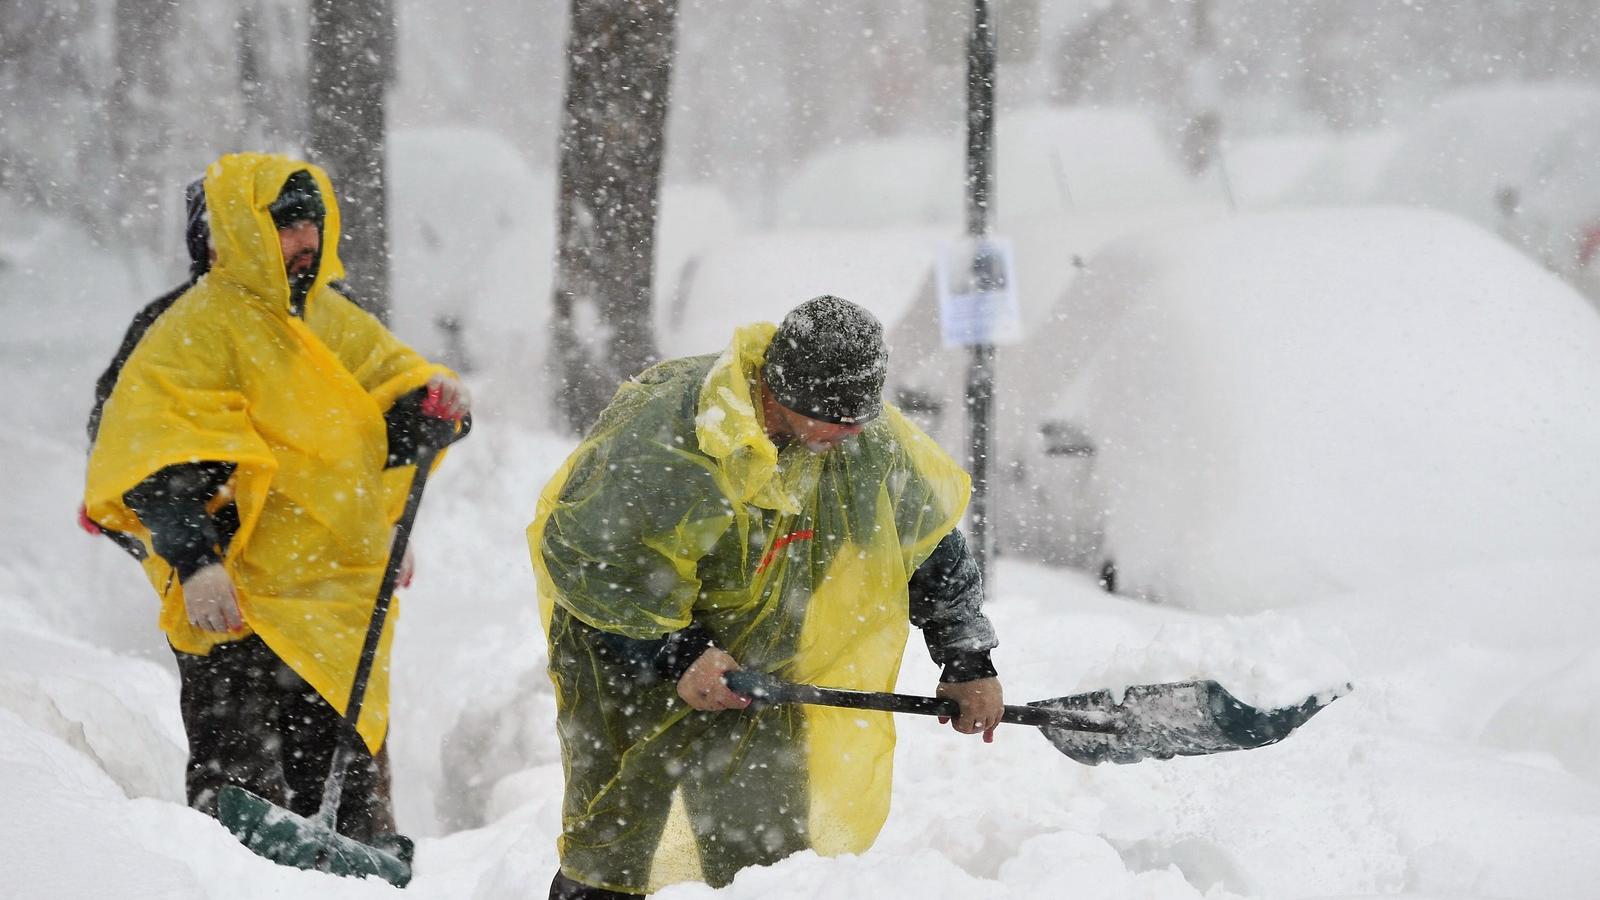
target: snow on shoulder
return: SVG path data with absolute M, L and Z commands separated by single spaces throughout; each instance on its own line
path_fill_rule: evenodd
M 1125 311 L 1055 412 L 1080 425 L 1096 444 L 1092 478 L 1103 511 L 1103 557 L 1114 561 L 1122 589 L 1199 608 L 1241 610 L 1275 607 L 1385 584 L 1397 578 L 1487 562 L 1600 556 L 1600 484 L 1590 470 L 1600 451 L 1600 319 L 1575 291 L 1484 231 L 1442 214 L 1390 208 L 1268 214 L 1140 234 L 1110 247 L 1063 302 L 1116 298 Z

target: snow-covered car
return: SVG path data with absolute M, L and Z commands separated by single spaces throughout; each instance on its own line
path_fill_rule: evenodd
M 1290 187 L 1275 198 L 1275 206 L 1335 206 L 1368 204 L 1374 195 L 1378 181 L 1393 155 L 1401 136 L 1395 130 L 1383 129 L 1370 131 L 1346 133 L 1329 139 L 1321 151 Z
M 1596 299 L 1600 299 L 1600 179 L 1600 91 L 1588 85 L 1556 84 L 1502 85 L 1466 90 L 1447 97 L 1407 129 L 1379 178 L 1372 198 L 1375 202 L 1420 205 L 1455 213 L 1495 232 Z
M 1033 107 L 1001 113 L 996 123 L 995 208 L 1002 227 L 1031 218 L 1222 201 L 1215 185 L 1192 182 L 1184 175 L 1148 115 L 1128 108 Z M 808 158 L 780 190 L 776 203 L 776 220 L 781 228 L 945 226 L 958 230 L 964 221 L 965 147 L 963 133 L 954 129 L 947 135 L 879 138 L 828 148 Z
M 755 321 L 779 321 L 792 306 L 819 293 L 840 295 L 867 307 L 890 329 L 906 314 L 926 278 L 942 232 L 936 229 L 906 228 L 866 230 L 845 229 L 774 232 L 720 242 L 687 261 L 676 285 L 662 285 L 666 303 L 657 309 L 657 336 L 663 354 L 667 357 L 718 352 L 725 347 L 735 326 Z
M 479 384 L 503 383 L 517 390 L 539 383 L 547 359 L 549 302 L 555 253 L 556 182 L 554 172 L 532 169 L 511 141 L 493 132 L 467 128 L 420 128 L 397 131 L 389 140 L 392 277 L 395 330 L 423 352 L 473 374 Z M 660 295 L 668 296 L 688 261 L 706 245 L 732 237 L 742 228 L 738 215 L 724 193 L 711 185 L 673 182 L 662 185 L 655 262 Z
M 1060 308 L 1057 302 L 1076 280 L 1095 267 L 1100 248 L 1125 234 L 1178 223 L 1208 221 L 1222 214 L 1219 206 L 1148 208 L 1070 216 L 1041 217 L 1015 223 L 1004 231 L 1013 248 L 1016 291 L 1021 312 L 1023 341 L 996 349 L 992 372 L 995 393 L 990 448 L 990 510 L 999 552 L 1055 563 L 1081 564 L 1084 560 L 1049 515 L 1056 504 L 1038 501 L 1055 488 L 1036 477 L 1039 461 L 1032 456 L 1042 415 L 1094 349 L 1097 323 L 1108 317 L 1105 311 Z M 890 325 L 891 364 L 887 385 L 887 395 L 959 460 L 969 456 L 967 383 L 973 357 L 970 348 L 943 345 L 939 302 L 932 277 L 922 278 L 913 308 Z M 1065 448 L 1072 446 L 1072 436 L 1062 433 Z
M 1090 569 L 1112 562 L 1117 591 L 1204 609 L 1238 611 L 1272 608 L 1385 585 L 1417 575 L 1503 561 L 1600 556 L 1600 483 L 1592 469 L 1600 454 L 1600 317 L 1571 287 L 1478 227 L 1440 213 L 1389 208 L 1270 213 L 1140 234 L 1115 243 L 1062 297 L 1055 314 L 1080 321 L 1093 336 L 1094 349 L 1058 400 L 1042 409 L 1028 462 L 1043 515 Z
M 536 369 L 543 357 L 553 241 L 554 180 L 550 173 L 535 171 L 507 138 L 489 131 L 467 128 L 401 129 L 390 136 L 388 148 L 392 295 L 395 330 L 425 354 L 476 375 L 503 375 L 519 361 Z

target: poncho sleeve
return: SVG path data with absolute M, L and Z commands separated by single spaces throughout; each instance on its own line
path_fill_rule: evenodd
M 434 375 L 453 375 L 447 367 L 429 362 L 397 337 L 376 318 L 331 288 L 324 290 L 310 310 L 312 328 L 346 368 L 372 397 L 382 411 L 389 409 L 397 398 L 426 384 Z
M 447 367 L 431 363 L 396 336 L 375 317 L 332 288 L 326 288 L 309 308 L 310 324 L 315 333 L 368 393 L 381 411 L 390 412 L 399 398 L 423 386 L 435 375 L 454 375 Z M 403 510 L 411 479 L 411 467 L 390 468 L 383 474 L 389 521 L 396 521 Z M 446 454 L 442 452 L 435 458 L 434 469 L 441 465 Z
M 238 366 L 231 341 L 222 332 L 206 298 L 183 299 L 157 321 L 130 356 L 107 403 L 99 435 L 91 454 L 84 501 L 90 517 L 103 525 L 147 537 L 147 531 L 123 501 L 124 494 L 155 473 L 171 465 L 209 461 L 235 464 L 234 494 L 241 516 L 241 532 L 249 532 L 278 463 L 250 420 L 247 399 L 239 388 Z
M 697 565 L 735 520 L 711 460 L 696 451 L 666 416 L 646 404 L 600 425 L 567 462 L 566 476 L 541 505 L 546 506 L 530 531 L 531 548 L 554 590 L 554 602 L 593 627 L 634 638 L 651 639 L 689 626 L 700 587 Z

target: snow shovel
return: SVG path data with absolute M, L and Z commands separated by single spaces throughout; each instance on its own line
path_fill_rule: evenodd
M 1279 742 L 1330 702 L 1350 691 L 1350 686 L 1310 697 L 1299 705 L 1264 711 L 1238 700 L 1214 680 L 1130 686 L 1118 703 L 1111 692 L 1103 690 L 1004 707 L 1003 723 L 1034 726 L 1062 753 L 1088 766 L 1107 761 L 1124 765 L 1148 758 L 1166 759 L 1256 748 Z M 838 689 L 791 683 L 751 670 L 735 670 L 724 677 L 730 689 L 759 703 L 813 705 L 953 717 L 960 711 L 956 702 L 950 699 Z
M 346 770 L 359 737 L 356 729 L 367 685 L 409 537 L 432 464 L 440 449 L 466 436 L 471 426 L 470 416 L 461 420 L 458 432 L 452 420 L 424 416 L 413 477 L 404 509 L 396 524 L 393 541 L 354 678 L 318 813 L 310 819 L 278 806 L 235 784 L 223 787 L 218 796 L 218 820 L 256 854 L 281 865 L 357 877 L 378 876 L 400 888 L 411 881 L 412 842 L 401 835 L 384 835 L 383 847 L 366 844 L 336 832 L 336 823 Z

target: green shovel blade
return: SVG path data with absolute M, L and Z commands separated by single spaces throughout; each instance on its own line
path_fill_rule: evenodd
M 395 835 L 397 853 L 369 845 L 340 834 L 324 822 L 295 814 L 237 786 L 227 785 L 218 796 L 218 819 L 252 852 L 277 864 L 303 869 L 321 871 L 341 876 L 382 878 L 398 887 L 406 887 L 412 876 L 409 858 L 409 840 Z

